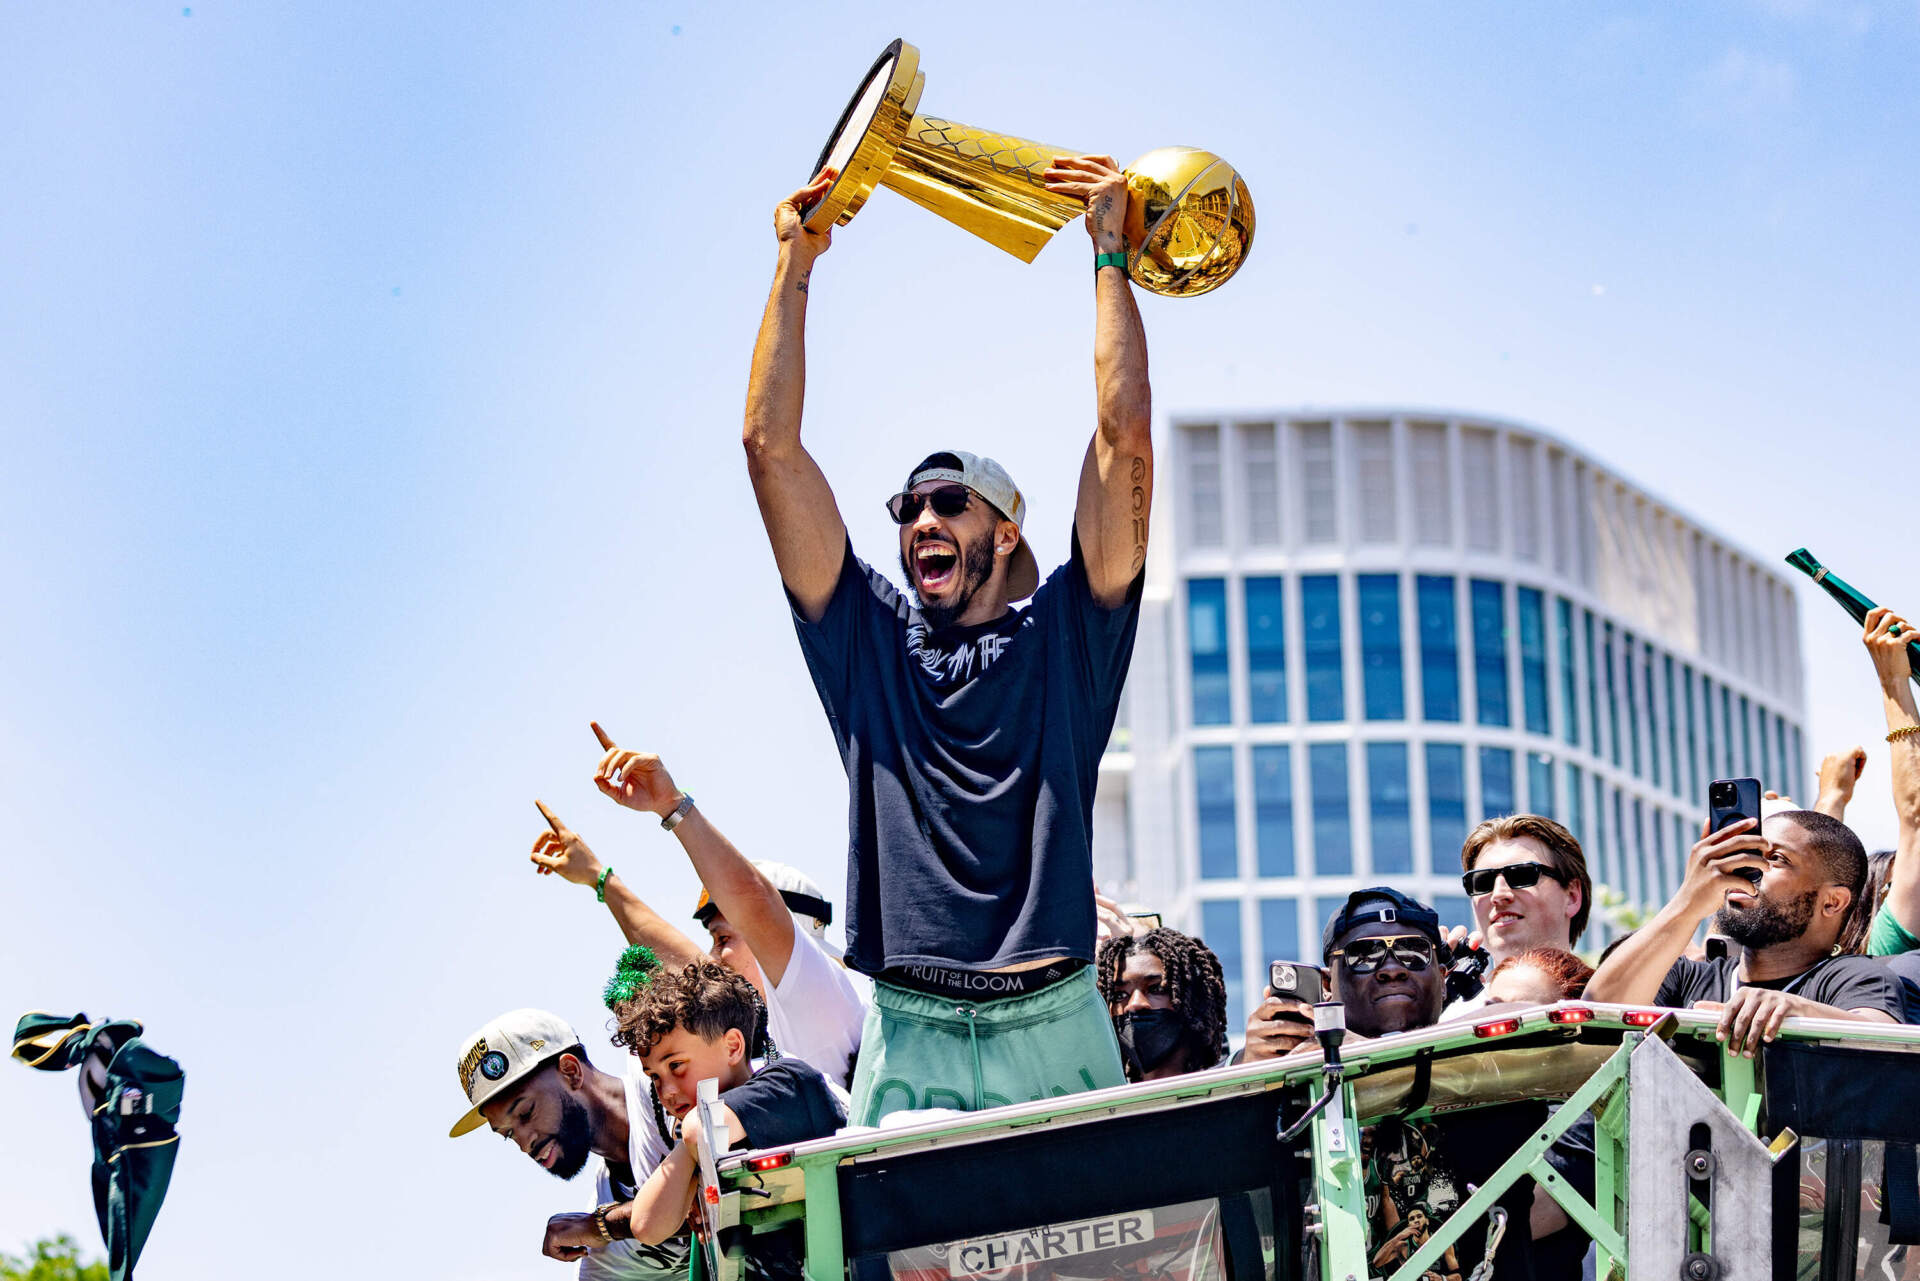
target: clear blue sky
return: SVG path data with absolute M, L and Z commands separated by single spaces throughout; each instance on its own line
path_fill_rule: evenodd
M 1242 6 L 1201 23 L 1176 6 L 850 6 L 19 3 L 0 11 L 0 572 L 10 623 L 0 640 L 0 1016 L 35 1007 L 137 1016 L 189 1069 L 179 1176 L 141 1278 L 334 1277 L 343 1266 L 460 1279 L 568 1276 L 536 1255 L 544 1216 L 587 1200 L 487 1136 L 451 1143 L 457 1041 L 501 1008 L 549 1005 L 605 1046 L 597 993 L 619 941 L 590 896 L 528 872 L 539 794 L 675 917 L 691 910 L 695 883 L 671 840 L 593 793 L 588 718 L 659 752 L 739 845 L 841 884 L 844 782 L 789 627 L 736 445 L 745 369 L 772 262 L 770 207 L 799 183 L 860 73 L 895 34 L 921 46 L 931 112 L 1121 158 L 1184 141 L 1228 155 L 1252 183 L 1261 223 L 1251 264 L 1219 295 L 1145 304 L 1158 411 L 1403 402 L 1521 418 L 1560 433 L 1766 558 L 1805 544 L 1869 592 L 1920 611 L 1913 564 L 1920 119 L 1920 5 L 1784 0 L 1723 4 Z M 957 443 L 1004 459 L 1030 495 L 1041 563 L 1063 555 L 1075 470 L 1091 425 L 1089 252 L 1074 228 L 1027 267 L 882 192 L 816 271 L 808 432 L 865 554 L 892 560 L 881 499 L 930 447 Z M 73 1083 L 0 1066 L 0 1250 L 56 1229 L 94 1237 Z M 1802 593 L 1815 749 L 1866 740 L 1874 756 L 1858 817 L 1871 842 L 1891 838 L 1875 689 L 1849 623 L 1817 593 Z

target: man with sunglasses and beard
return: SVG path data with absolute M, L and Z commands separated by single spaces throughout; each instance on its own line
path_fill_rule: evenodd
M 1436 912 L 1430 906 L 1386 886 L 1355 891 L 1327 923 L 1322 941 L 1332 997 L 1343 1003 L 1350 1040 L 1387 1036 L 1431 1026 L 1439 1020 L 1445 989 L 1446 950 Z M 1371 1166 L 1364 1174 L 1374 1212 L 1370 1230 L 1371 1249 L 1386 1254 L 1414 1213 L 1426 1213 L 1436 1229 L 1456 1210 L 1470 1186 L 1483 1185 L 1549 1115 L 1544 1104 L 1518 1103 L 1460 1112 L 1411 1123 L 1392 1118 L 1370 1127 L 1363 1145 Z M 1501 1278 L 1578 1279 L 1588 1241 L 1545 1191 L 1522 1179 L 1498 1201 L 1508 1211 L 1508 1228 L 1496 1249 L 1494 1274 Z M 1590 1121 L 1581 1121 L 1549 1149 L 1548 1158 L 1557 1171 L 1588 1198 L 1594 1193 Z M 1487 1232 L 1476 1224 L 1456 1242 L 1454 1252 L 1461 1275 L 1471 1272 L 1483 1258 Z
M 1733 1051 L 1753 1058 L 1789 1016 L 1899 1023 L 1905 1014 L 1900 988 L 1887 968 L 1866 957 L 1833 953 L 1866 876 L 1866 853 L 1857 836 L 1843 823 L 1817 811 L 1787 811 L 1767 817 L 1758 832 L 1749 818 L 1704 835 L 1691 849 L 1681 887 L 1653 919 L 1620 944 L 1590 979 L 1585 994 L 1590 1000 L 1716 1010 L 1721 1014 L 1717 1034 Z M 1715 929 L 1741 945 L 1741 956 L 1695 961 L 1682 956 L 1699 923 L 1712 915 Z
M 1126 181 L 1110 157 L 1064 157 L 1046 171 L 1048 190 L 1084 199 L 1094 248 L 1096 425 L 1081 469 L 1069 560 L 1043 582 L 1023 535 L 1026 499 L 1000 464 L 957 449 L 927 455 L 889 502 L 910 599 L 854 554 L 828 482 L 800 440 L 805 375 L 804 322 L 813 269 L 830 235 L 806 229 L 801 213 L 834 179 L 828 171 L 776 208 L 777 274 L 754 351 L 743 436 L 749 472 L 805 655 L 849 777 L 848 965 L 876 979 L 854 1083 L 851 1121 L 870 1125 L 892 1111 L 937 1106 L 968 1110 L 1123 1082 L 1109 1015 L 1089 969 L 1096 937 L 1089 834 L 1098 763 L 1111 731 L 1137 625 L 1153 479 L 1146 341 L 1127 275 Z

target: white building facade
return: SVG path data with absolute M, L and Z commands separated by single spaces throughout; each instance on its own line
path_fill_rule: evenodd
M 1177 418 L 1160 446 L 1146 599 L 1120 724 L 1102 766 L 1094 839 L 1096 879 L 1208 941 L 1227 969 L 1232 1026 L 1240 1027 L 1270 959 L 1320 960 L 1321 925 L 1352 889 L 1386 882 L 1435 904 L 1449 923 L 1469 921 L 1458 852 L 1468 830 L 1485 816 L 1532 810 L 1561 820 L 1582 840 L 1595 881 L 1633 905 L 1655 908 L 1671 894 L 1703 818 L 1709 779 L 1752 775 L 1792 796 L 1810 787 L 1803 747 L 1804 688 L 1795 598 L 1784 572 L 1742 551 L 1564 441 L 1533 428 L 1487 418 L 1393 410 Z M 1598 910 L 1583 947 L 1608 934 Z

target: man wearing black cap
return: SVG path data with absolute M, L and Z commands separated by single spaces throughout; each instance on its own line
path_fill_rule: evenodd
M 1127 277 L 1126 180 L 1109 157 L 1062 157 L 1044 175 L 1049 190 L 1085 200 L 1095 257 L 1097 423 L 1080 473 L 1069 560 L 1043 582 L 1023 534 L 1027 501 L 998 462 L 954 449 L 926 456 L 887 503 L 912 600 L 854 554 L 831 488 L 800 437 L 805 378 L 804 325 L 812 271 L 829 235 L 806 229 L 801 210 L 828 188 L 830 172 L 777 207 L 778 268 L 754 352 L 743 437 L 749 472 L 807 662 L 849 775 L 848 965 L 877 979 L 854 1084 L 853 1122 L 872 1123 L 891 1111 L 938 1106 L 968 1110 L 1123 1082 L 1108 1013 L 1089 968 L 1095 943 L 1090 837 L 1094 789 L 1133 647 L 1145 561 L 1153 464 L 1145 335 Z
M 1327 923 L 1322 942 L 1334 998 L 1343 1002 L 1349 1033 L 1376 1038 L 1436 1024 L 1444 1002 L 1446 952 L 1436 911 L 1391 887 L 1357 890 Z M 1418 1213 L 1438 1227 L 1468 1195 L 1469 1185 L 1483 1185 L 1548 1114 L 1544 1104 L 1510 1104 L 1412 1123 L 1391 1119 L 1369 1128 L 1367 1185 L 1374 1190 L 1370 1239 L 1376 1251 L 1390 1255 Z M 1579 1278 L 1587 1241 L 1546 1193 L 1523 1179 L 1501 1199 L 1510 1227 L 1496 1250 L 1495 1275 L 1504 1281 L 1520 1278 Z M 1585 1195 L 1592 1196 L 1592 1152 L 1581 1123 L 1548 1152 L 1553 1165 Z M 1469 1273 L 1481 1260 L 1487 1234 L 1475 1227 L 1454 1246 L 1461 1269 Z

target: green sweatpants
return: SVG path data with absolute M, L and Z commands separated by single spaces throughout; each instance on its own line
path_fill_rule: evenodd
M 1090 968 L 1032 994 L 972 1004 L 875 981 L 852 1088 L 851 1124 L 872 1125 L 895 1111 L 936 1107 L 968 1111 L 1124 1084 L 1125 1077 L 1109 1013 Z

